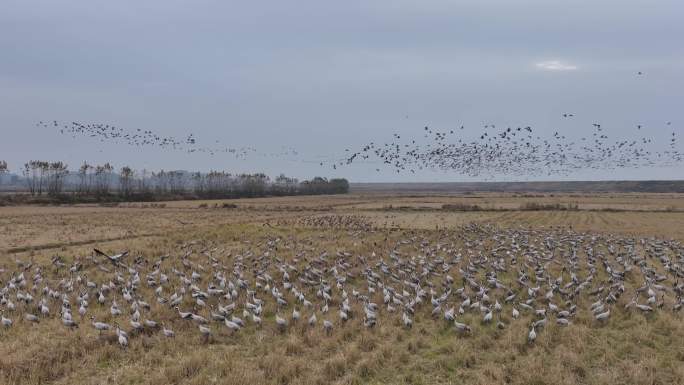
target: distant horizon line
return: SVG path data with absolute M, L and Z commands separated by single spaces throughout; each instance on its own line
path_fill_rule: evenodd
M 349 181 L 350 185 L 357 184 L 476 184 L 499 183 L 576 183 L 599 182 L 621 183 L 624 182 L 684 182 L 684 179 L 579 179 L 577 180 L 543 180 L 521 181 L 431 181 L 427 182 L 423 181 L 395 182 L 363 182 Z

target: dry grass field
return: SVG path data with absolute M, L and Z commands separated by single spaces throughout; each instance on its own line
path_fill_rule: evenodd
M 553 384 L 676 384 L 684 379 L 684 312 L 679 312 L 684 269 L 684 195 L 668 194 L 567 195 L 522 197 L 489 193 L 458 196 L 404 196 L 376 194 L 207 201 L 121 204 L 114 207 L 83 205 L 59 207 L 0 207 L 0 311 L 13 325 L 0 327 L 0 384 Z M 518 211 L 526 202 L 578 205 L 574 211 Z M 462 212 L 442 210 L 442 204 L 476 204 L 488 210 Z M 212 320 L 212 313 L 241 319 L 246 324 L 235 332 L 223 321 Z M 93 252 L 94 247 L 110 255 L 130 251 L 118 265 Z M 455 321 L 470 326 L 470 332 L 459 332 L 453 321 L 444 320 L 449 309 L 456 309 Z M 209 321 L 182 319 L 178 311 L 198 314 Z M 100 333 L 90 319 L 111 325 L 111 329 Z M 120 345 L 115 324 L 127 333 L 125 346 Z M 134 321 L 154 320 L 161 326 L 134 326 Z M 161 325 L 175 332 L 174 338 L 164 337 Z M 66 326 L 65 312 L 79 327 Z M 330 320 L 333 330 L 325 332 L 323 320 Z M 528 341 L 532 323 L 538 338 Z M 169 305 L 176 293 L 179 311 Z M 287 326 L 278 326 L 276 316 L 287 320 Z M 318 318 L 312 327 L 307 322 L 313 313 Z M 204 336 L 199 327 L 208 327 L 212 335 Z M 651 307 L 651 311 L 635 309 L 635 304 Z M 595 316 L 610 310 L 603 322 Z M 301 313 L 300 320 L 293 320 L 293 309 Z M 27 292 L 33 299 L 21 301 Z M 341 309 L 349 319 L 341 320 Z M 33 322 L 25 314 L 36 314 Z

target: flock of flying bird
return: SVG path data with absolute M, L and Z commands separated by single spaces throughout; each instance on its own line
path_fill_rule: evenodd
M 592 123 L 592 134 L 573 140 L 557 131 L 547 137 L 536 134 L 530 126 L 497 129 L 495 124 L 488 124 L 475 140 L 466 140 L 459 135 L 459 131 L 464 130 L 463 126 L 456 130 L 439 131 L 424 127 L 423 139 L 412 137 L 402 142 L 400 134 L 393 134 L 392 141 L 380 144 L 372 141 L 354 153 L 347 149 L 348 157 L 333 164 L 334 168 L 360 161 L 379 161 L 398 173 L 407 171 L 414 173 L 427 169 L 447 171 L 474 177 L 493 177 L 502 175 L 523 176 L 554 175 L 566 175 L 583 169 L 608 170 L 620 168 L 638 168 L 679 164 L 684 158 L 684 154 L 676 148 L 676 131 L 669 130 L 667 141 L 659 143 L 661 150 L 652 148 L 653 138 L 644 136 L 628 138 L 624 135 L 612 140 L 600 123 Z M 564 118 L 572 118 L 575 114 L 563 114 Z M 638 124 L 636 131 L 641 132 L 642 127 Z M 671 123 L 667 121 L 666 126 L 670 129 Z
M 658 312 L 680 312 L 684 290 L 684 246 L 678 242 L 651 238 L 634 238 L 560 230 L 499 229 L 490 225 L 469 225 L 432 234 L 408 230 L 379 242 L 375 231 L 348 231 L 330 235 L 334 252 L 321 247 L 321 239 L 306 236 L 265 234 L 256 242 L 243 242 L 235 248 L 197 241 L 188 242 L 165 256 L 136 255 L 124 252 L 113 256 L 98 250 L 86 257 L 53 257 L 50 264 L 16 260 L 16 268 L 0 271 L 0 333 L 23 323 L 71 329 L 89 327 L 125 347 L 140 334 L 173 338 L 178 333 L 193 333 L 203 340 L 220 340 L 251 327 L 285 334 L 294 327 L 321 331 L 328 336 L 340 328 L 355 327 L 373 328 L 382 323 L 410 329 L 416 323 L 431 323 L 452 329 L 454 337 L 505 329 L 515 322 L 530 326 L 520 338 L 533 343 L 551 322 L 559 327 L 571 327 L 574 322 L 598 326 L 610 322 L 615 311 L 649 317 Z M 350 240 L 376 251 L 368 252 L 340 249 L 340 245 Z
M 71 135 L 73 139 L 82 136 L 97 139 L 101 142 L 107 142 L 122 143 L 130 146 L 141 147 L 158 147 L 163 149 L 180 150 L 190 153 L 206 153 L 212 155 L 223 153 L 234 155 L 237 159 L 246 158 L 249 154 L 256 153 L 256 149 L 252 147 L 233 148 L 220 145 L 216 140 L 213 147 L 199 146 L 197 139 L 192 133 L 183 139 L 160 135 L 150 130 L 137 129 L 132 131 L 121 128 L 114 125 L 98 123 L 82 123 L 78 122 L 64 123 L 54 120 L 50 122 L 39 121 L 36 125 L 40 127 L 59 129 L 60 134 Z
M 653 132 L 648 136 L 643 136 L 642 125 L 637 125 L 635 132 L 640 135 L 626 135 L 625 129 L 620 136 L 608 135 L 608 131 L 598 123 L 593 123 L 591 134 L 573 139 L 557 131 L 547 136 L 540 135 L 530 126 L 507 127 L 499 130 L 495 124 L 486 124 L 474 139 L 466 139 L 463 125 L 456 129 L 441 131 L 425 127 L 421 135 L 415 135 L 402 141 L 402 134 L 393 133 L 392 140 L 384 143 L 369 142 L 356 152 L 346 149 L 344 156 L 323 161 L 314 161 L 322 166 L 330 166 L 334 169 L 359 162 L 381 164 L 398 173 L 405 172 L 415 173 L 424 170 L 441 170 L 474 177 L 565 175 L 581 170 L 610 170 L 620 168 L 638 169 L 644 167 L 679 165 L 684 158 L 684 153 L 677 149 L 677 136 L 669 121 L 664 126 L 668 137 L 664 140 L 654 140 Z M 245 159 L 252 154 L 280 158 L 301 156 L 296 149 L 282 146 L 281 151 L 269 153 L 260 153 L 253 147 L 234 148 L 222 146 L 216 140 L 215 147 L 199 146 L 197 138 L 191 133 L 184 140 L 162 136 L 148 130 L 128 131 L 110 124 L 86 124 L 75 122 L 68 124 L 40 121 L 38 126 L 58 128 L 62 134 L 71 134 L 75 139 L 78 135 L 98 138 L 101 142 L 114 141 L 133 146 L 153 146 L 192 153 L 206 153 L 212 155 L 223 153 L 231 154 L 240 159 Z M 574 119 L 575 113 L 564 113 L 562 119 Z

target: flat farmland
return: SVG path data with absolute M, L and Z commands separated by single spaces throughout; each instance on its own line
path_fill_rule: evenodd
M 175 232 L 221 225 L 243 223 L 264 224 L 281 219 L 292 221 L 301 218 L 331 215 L 353 215 L 363 218 L 375 226 L 429 229 L 439 226 L 457 226 L 473 222 L 492 223 L 502 226 L 566 226 L 585 231 L 601 231 L 642 235 L 656 235 L 684 240 L 684 194 L 621 194 L 576 196 L 572 195 L 543 195 L 533 198 L 502 194 L 483 193 L 473 196 L 412 196 L 377 194 L 313 197 L 294 197 L 204 201 L 181 201 L 154 203 L 123 203 L 114 207 L 93 205 L 49 206 L 20 206 L 0 207 L 0 251 L 60 248 L 76 244 L 85 244 L 127 238 L 158 236 Z M 518 209 L 531 202 L 543 204 L 578 205 L 578 211 L 551 210 L 528 211 Z M 479 205 L 482 211 L 458 211 L 442 210 L 442 205 Z M 223 208 L 232 203 L 238 208 Z
M 96 205 L 0 207 L 0 287 L 3 324 L 0 328 L 0 383 L 17 384 L 366 384 L 544 384 L 679 383 L 684 376 L 684 324 L 681 311 L 684 274 L 684 196 L 677 194 L 477 194 L 459 195 L 363 193 L 350 195 Z M 531 203 L 559 209 L 528 209 Z

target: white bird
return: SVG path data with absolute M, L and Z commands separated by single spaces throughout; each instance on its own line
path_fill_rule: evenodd
M 543 318 L 543 319 L 538 320 L 534 322 L 533 323 L 535 328 L 541 328 L 545 327 L 547 322 L 547 318 Z
M 178 312 L 178 313 L 182 319 L 191 319 L 192 317 L 192 313 L 190 312 L 181 312 L 178 306 L 175 307 Z
M 128 337 L 126 333 L 117 326 L 117 331 L 118 343 L 124 348 L 128 346 Z
M 110 312 L 112 316 L 117 316 L 123 313 L 121 311 L 118 307 L 116 303 L 116 301 L 114 301 L 110 308 Z
M 286 319 L 282 318 L 277 314 L 276 313 L 275 318 L 278 329 L 281 329 L 279 330 L 284 331 L 288 324 Z
M 191 313 L 190 317 L 192 320 L 193 321 L 199 324 L 207 324 L 209 321 L 205 318 L 197 314 Z
M 165 328 L 167 327 L 162 327 L 162 332 L 164 335 L 165 336 L 169 338 L 175 337 L 175 334 L 173 330 L 169 329 Z
M 454 307 L 452 307 L 444 313 L 444 319 L 449 322 L 454 321 L 455 319 L 455 314 L 454 316 L 455 311 Z
M 410 328 L 412 327 L 413 323 L 412 319 L 410 318 L 406 312 L 404 312 L 402 316 L 402 319 L 405 327 Z
M 608 319 L 610 315 L 610 309 L 606 310 L 608 311 L 595 315 L 595 319 L 599 321 L 604 321 Z
M 95 316 L 91 317 L 92 322 L 91 323 L 95 329 L 101 332 L 105 330 L 108 330 L 112 327 L 109 324 L 101 322 L 96 322 L 94 317 Z
M 223 321 L 227 318 L 221 313 L 216 313 L 212 311 L 210 313 L 210 318 L 215 321 Z
M 211 336 L 212 334 L 211 329 L 208 327 L 201 324 L 197 326 L 198 327 L 201 334 L 204 338 L 207 338 Z
M 251 316 L 254 323 L 258 325 L 261 325 L 262 321 L 260 317 L 255 314 L 252 314 Z
M 139 331 L 143 329 L 143 325 L 139 322 L 138 321 L 130 320 L 129 322 L 134 331 Z
M 455 321 L 454 322 L 454 326 L 457 331 L 461 333 L 470 332 L 471 332 L 471 328 L 467 325 L 466 324 Z
M 77 328 L 78 326 L 78 324 L 74 321 L 72 319 L 68 319 L 64 318 L 62 320 L 63 325 L 70 328 Z
M 241 326 L 236 323 L 230 320 L 226 319 L 225 320 L 224 322 L 227 328 L 231 330 L 231 332 L 234 332 L 240 330 Z
M 565 318 L 559 318 L 557 319 L 556 320 L 557 324 L 563 326 L 567 326 L 571 323 Z
M 332 321 L 331 323 L 329 320 L 324 320 L 323 325 L 325 331 L 328 336 L 332 331 L 333 327 Z
M 531 344 L 532 343 L 536 340 L 537 336 L 537 334 L 535 330 L 534 324 L 533 324 L 530 331 L 528 335 L 528 340 Z
M 244 321 L 241 319 L 235 316 L 232 316 L 231 318 L 231 322 L 232 322 L 240 326 L 240 327 L 244 327 L 245 325 Z
M 486 323 L 492 322 L 491 321 L 493 317 L 493 314 L 492 314 L 491 310 L 487 312 L 483 318 L 483 322 Z

